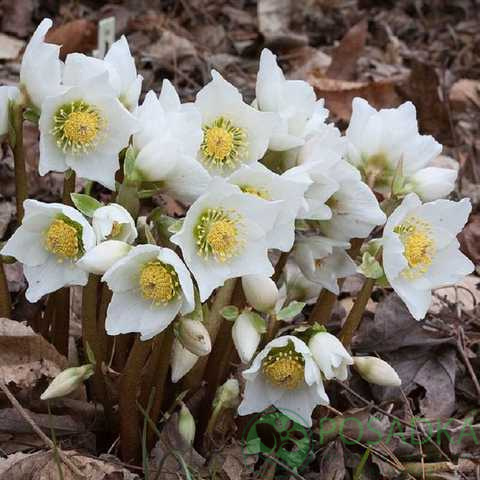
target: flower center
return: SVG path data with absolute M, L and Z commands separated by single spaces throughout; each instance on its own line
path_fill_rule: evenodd
M 76 153 L 85 153 L 94 149 L 98 143 L 101 131 L 105 126 L 104 120 L 97 110 L 82 100 L 66 104 L 60 107 L 54 115 L 53 119 L 54 123 L 51 133 L 55 136 L 57 145 L 65 152 Z
M 79 230 L 74 226 L 61 219 L 55 219 L 48 228 L 45 235 L 45 246 L 48 251 L 56 255 L 62 259 L 71 259 L 76 258 L 81 250 L 81 243 L 79 240 Z
M 255 187 L 250 185 L 241 185 L 240 188 L 242 192 L 256 196 L 262 199 L 269 200 L 271 199 L 269 193 L 266 189 L 260 188 Z
M 108 239 L 114 239 L 118 237 L 122 232 L 122 224 L 118 222 L 114 221 L 112 223 L 112 228 L 110 234 L 108 235 Z
M 220 117 L 211 124 L 203 127 L 203 141 L 200 148 L 205 162 L 208 166 L 218 168 L 228 167 L 231 168 L 236 166 L 246 154 L 247 141 L 247 136 L 245 130 L 235 126 L 228 120 L 222 117 Z
M 408 267 L 401 274 L 408 279 L 414 279 L 419 277 L 426 273 L 432 262 L 436 249 L 434 240 L 432 237 L 431 229 L 429 224 L 419 219 L 411 218 L 402 224 L 398 225 L 394 228 L 394 232 L 398 234 L 404 246 L 404 255 L 408 263 Z
M 178 277 L 173 267 L 172 267 L 157 260 L 147 263 L 141 270 L 139 282 L 142 295 L 145 299 L 152 300 L 154 304 L 166 304 L 172 300 L 177 294 L 179 287 Z
M 198 248 L 198 253 L 206 259 L 212 254 L 217 261 L 224 262 L 237 254 L 242 244 L 239 228 L 239 217 L 235 218 L 235 212 L 226 212 L 220 209 L 209 209 L 202 214 L 198 223 L 194 231 Z
M 292 390 L 298 387 L 304 380 L 304 361 L 301 355 L 289 348 L 289 349 L 276 352 L 272 350 L 264 361 L 262 366 L 264 374 L 268 381 L 275 386 Z

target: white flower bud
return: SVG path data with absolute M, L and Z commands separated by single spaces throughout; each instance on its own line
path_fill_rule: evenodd
M 424 202 L 428 202 L 447 197 L 452 191 L 454 189 L 457 176 L 457 171 L 449 168 L 427 167 L 416 172 L 412 177 L 414 187 L 413 189 L 420 197 Z
M 232 408 L 236 407 L 239 401 L 240 391 L 239 383 L 237 379 L 231 378 L 218 388 L 212 405 L 216 408 L 220 406 L 226 408 Z
M 178 426 L 179 432 L 187 444 L 192 445 L 195 437 L 196 428 L 194 419 L 190 411 L 182 401 L 181 408 L 179 415 Z
M 362 357 L 354 357 L 354 366 L 363 379 L 370 383 L 384 386 L 397 387 L 401 385 L 401 380 L 396 371 L 386 362 L 376 357 L 368 356 L 364 356 Z
M 57 375 L 40 397 L 41 400 L 47 400 L 68 395 L 81 385 L 84 381 L 94 374 L 94 367 L 92 364 L 89 364 L 77 367 L 68 368 Z
M 242 363 L 249 363 L 256 351 L 261 340 L 261 336 L 252 322 L 248 312 L 244 312 L 237 317 L 232 328 L 232 337 L 234 344 Z
M 245 296 L 248 302 L 252 307 L 261 312 L 270 312 L 275 306 L 279 294 L 278 289 L 274 281 L 270 277 L 259 274 L 257 275 L 249 275 L 242 277 L 242 285 Z
M 209 354 L 211 350 L 211 341 L 209 333 L 202 322 L 187 318 L 182 318 L 179 322 L 177 331 L 178 335 L 178 338 L 185 348 L 186 348 L 191 352 L 198 356 L 203 356 Z
M 187 374 L 193 367 L 198 360 L 198 356 L 192 353 L 187 349 L 175 338 L 172 348 L 171 359 L 171 379 L 173 383 L 177 382 Z
M 310 339 L 308 345 L 314 359 L 325 378 L 328 380 L 336 378 L 342 381 L 346 380 L 348 376 L 348 365 L 353 364 L 353 359 L 344 347 L 337 337 L 327 332 L 320 332 L 313 335 Z
M 87 272 L 98 275 L 102 275 L 119 260 L 128 254 L 128 253 L 132 247 L 128 244 L 124 242 L 115 240 L 107 240 L 94 247 L 86 252 L 77 263 L 78 267 Z

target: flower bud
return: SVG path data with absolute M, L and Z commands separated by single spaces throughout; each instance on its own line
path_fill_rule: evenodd
M 278 289 L 274 281 L 270 277 L 259 274 L 257 275 L 249 275 L 242 277 L 242 285 L 245 296 L 249 304 L 255 309 L 261 312 L 269 312 L 274 308 L 278 298 Z
M 194 440 L 196 428 L 194 419 L 190 411 L 182 401 L 181 405 L 181 409 L 179 414 L 178 425 L 179 432 L 184 440 L 188 445 L 192 445 Z
M 193 367 L 198 360 L 198 356 L 192 353 L 187 349 L 175 338 L 172 348 L 171 359 L 171 377 L 172 383 L 176 383 L 188 373 Z
M 354 357 L 354 366 L 363 379 L 370 383 L 384 386 L 397 387 L 401 385 L 401 380 L 396 371 L 386 362 L 376 357 L 368 356 L 364 356 L 362 357 Z
M 211 340 L 208 332 L 202 322 L 187 318 L 182 318 L 179 322 L 177 332 L 178 338 L 184 347 L 197 356 L 203 356 L 209 354 L 211 350 Z
M 17 87 L 5 86 L 0 86 L 0 137 L 7 134 L 9 130 L 10 103 L 10 102 L 15 100 L 19 95 L 19 91 Z
M 78 387 L 87 379 L 94 374 L 94 367 L 92 364 L 89 364 L 77 367 L 68 368 L 57 375 L 40 397 L 41 400 L 47 400 L 68 395 Z
M 257 329 L 252 322 L 248 312 L 244 312 L 237 317 L 232 328 L 232 337 L 234 344 L 242 363 L 249 363 L 256 351 L 261 340 L 261 337 Z
M 309 340 L 308 345 L 314 359 L 325 378 L 328 380 L 336 378 L 342 381 L 346 380 L 348 376 L 348 371 L 347 366 L 353 364 L 353 359 L 344 347 L 337 337 L 327 332 L 320 332 L 313 335 Z
M 457 176 L 457 171 L 449 168 L 427 167 L 416 172 L 412 177 L 413 185 L 413 189 L 420 197 L 424 202 L 428 202 L 447 197 L 452 191 L 454 189 Z
M 78 267 L 87 272 L 98 275 L 102 275 L 115 263 L 122 258 L 126 256 L 132 247 L 128 244 L 124 242 L 115 240 L 107 240 L 87 251 L 80 259 L 77 263 Z
M 237 379 L 232 378 L 227 380 L 224 384 L 220 386 L 217 390 L 213 403 L 214 408 L 220 407 L 227 408 L 232 408 L 236 407 L 239 401 L 239 397 L 240 393 L 239 383 Z

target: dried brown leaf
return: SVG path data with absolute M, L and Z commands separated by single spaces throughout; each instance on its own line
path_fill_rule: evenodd
M 475 214 L 470 217 L 470 221 L 465 227 L 459 236 L 459 240 L 461 245 L 462 250 L 475 264 L 480 265 L 480 214 Z M 478 184 L 474 187 L 478 190 Z
M 320 463 L 320 473 L 319 478 L 326 480 L 343 480 L 346 474 L 345 463 L 342 441 L 338 440 L 332 442 L 326 447 L 321 456 Z
M 452 85 L 449 94 L 449 100 L 453 108 L 459 110 L 464 110 L 467 106 L 472 104 L 479 108 L 480 108 L 480 80 L 464 79 L 460 79 Z
M 85 53 L 89 53 L 96 48 L 97 42 L 97 28 L 94 22 L 84 19 L 77 19 L 64 24 L 48 32 L 46 38 L 47 42 L 61 45 L 60 55 L 63 60 L 67 54 L 75 52 Z

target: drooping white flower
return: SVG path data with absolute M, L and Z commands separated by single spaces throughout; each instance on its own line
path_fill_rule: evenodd
M 204 192 L 211 177 L 201 163 L 196 159 L 202 140 L 201 118 L 200 114 L 193 104 L 182 104 L 174 87 L 168 80 L 164 79 L 159 99 L 153 91 L 148 92 L 143 103 L 135 113 L 140 122 L 141 128 L 133 138 L 133 143 L 137 153 L 135 164 L 137 175 L 142 179 L 146 181 L 161 183 L 162 190 L 184 203 L 190 204 Z
M 15 232 L 1 251 L 2 255 L 13 256 L 24 265 L 24 273 L 29 285 L 25 297 L 31 302 L 36 302 L 44 295 L 69 285 L 86 285 L 88 278 L 88 274 L 76 265 L 77 260 L 85 253 L 95 246 L 96 242 L 94 231 L 85 218 L 75 208 L 57 203 L 45 203 L 29 199 L 24 202 L 25 214 L 22 224 Z
M 429 167 L 433 160 L 440 154 L 442 147 L 433 137 L 419 134 L 415 106 L 410 102 L 406 102 L 397 108 L 376 110 L 368 104 L 366 100 L 359 98 L 354 98 L 352 105 L 352 116 L 346 134 L 348 141 L 348 160 L 360 170 L 364 177 L 375 190 L 381 193 L 388 193 L 391 187 L 394 176 L 400 174 L 405 177 L 406 186 L 420 195 L 426 194 L 424 200 L 433 200 L 449 193 L 454 182 L 451 181 L 452 172 L 442 172 L 436 169 L 421 173 L 422 169 Z M 422 187 L 423 181 L 428 180 L 426 189 Z M 400 161 L 402 165 L 401 173 L 397 171 Z
M 353 359 L 344 347 L 337 337 L 327 332 L 318 332 L 311 337 L 308 344 L 314 359 L 325 378 L 328 380 L 335 378 L 342 381 L 346 380 L 348 376 L 348 366 L 353 364 Z
M 0 86 L 0 137 L 7 134 L 9 130 L 9 107 L 11 102 L 16 100 L 19 95 L 19 91 L 17 87 L 9 86 Z
M 328 237 L 348 241 L 353 238 L 366 238 L 376 225 L 382 225 L 386 219 L 373 192 L 362 180 L 359 171 L 342 158 L 343 148 L 341 142 L 338 151 L 333 148 L 326 148 L 322 141 L 321 137 L 314 137 L 303 147 L 300 156 L 303 163 L 299 166 L 286 171 L 283 175 L 289 178 L 300 180 L 309 176 L 313 182 L 305 193 L 305 197 L 308 204 L 306 211 L 300 213 L 299 217 L 308 219 L 319 220 L 319 227 L 321 232 Z
M 298 235 L 292 254 L 292 257 L 308 280 L 315 282 L 335 294 L 339 295 L 338 279 L 343 278 L 356 273 L 357 269 L 355 263 L 345 251 L 351 246 L 348 242 L 328 238 L 319 236 L 308 236 Z
M 198 361 L 199 357 L 191 352 L 181 344 L 179 340 L 175 338 L 172 346 L 171 357 L 171 377 L 172 383 L 176 383 L 182 378 L 193 368 L 197 361 Z
M 293 262 L 293 256 L 287 263 L 284 269 L 284 283 L 280 291 L 281 293 L 283 288 L 286 290 L 285 295 L 286 297 L 284 303 L 287 304 L 294 300 L 303 302 L 307 304 L 311 304 L 316 302 L 320 293 L 322 286 L 318 283 L 308 280 L 294 261 Z
M 120 39 L 113 43 L 103 60 L 78 53 L 73 53 L 68 55 L 65 62 L 65 67 L 63 71 L 63 84 L 69 86 L 73 86 L 86 81 L 103 73 L 108 71 L 109 83 L 115 92 L 117 97 L 128 110 L 132 111 L 137 107 L 140 94 L 143 77 L 137 74 L 134 58 L 132 57 L 126 37 L 122 36 Z
M 170 240 L 181 248 L 184 260 L 197 281 L 202 302 L 208 298 L 214 289 L 224 284 L 227 279 L 253 274 L 263 274 L 269 276 L 273 275 L 273 268 L 268 258 L 268 248 L 267 235 L 276 221 L 282 202 L 269 202 L 254 196 L 245 194 L 237 187 L 220 178 L 214 178 L 208 188 L 208 192 L 195 201 L 188 211 L 179 232 L 172 236 Z
M 301 178 L 295 181 L 279 175 L 271 171 L 260 163 L 249 165 L 244 165 L 232 174 L 229 178 L 229 182 L 238 186 L 245 193 L 253 195 L 270 201 L 283 200 L 283 206 L 275 224 L 268 236 L 269 248 L 276 248 L 283 251 L 288 251 L 292 248 L 295 237 L 295 219 L 301 207 L 305 207 L 304 193 L 312 182 L 307 177 L 303 182 Z
M 112 202 L 111 204 L 97 208 L 92 217 L 92 225 L 99 243 L 108 240 L 116 240 L 132 244 L 138 235 L 133 218 L 127 210 L 122 206 Z
M 248 303 L 255 309 L 261 312 L 270 312 L 275 307 L 279 294 L 276 284 L 269 276 L 257 274 L 255 275 L 242 276 L 242 288 Z
M 402 383 L 400 378 L 396 371 L 386 362 L 376 357 L 368 356 L 364 356 L 362 357 L 353 357 L 354 364 L 355 368 L 364 380 L 370 383 L 383 386 L 395 387 L 399 387 Z
M 44 42 L 46 34 L 52 25 L 52 20 L 45 18 L 37 28 L 26 47 L 22 60 L 20 74 L 20 84 L 25 91 L 29 100 L 33 106 L 40 110 L 46 97 L 58 95 L 62 91 L 61 80 L 61 73 L 62 65 L 59 58 L 60 46 Z
M 90 364 L 89 364 L 78 367 L 74 367 L 68 368 L 57 375 L 40 397 L 41 400 L 48 400 L 68 395 L 78 388 L 82 383 L 93 375 L 95 371 L 94 365 Z
M 261 337 L 256 327 L 252 321 L 250 312 L 242 312 L 236 319 L 232 327 L 232 338 L 240 359 L 244 363 L 249 363 L 253 357 L 261 341 Z
M 471 210 L 471 203 L 467 198 L 457 202 L 442 200 L 422 204 L 417 195 L 413 193 L 406 196 L 402 203 L 392 214 L 385 225 L 383 237 L 383 266 L 387 279 L 392 287 L 405 303 L 413 317 L 418 320 L 424 318 L 431 303 L 431 289 L 456 283 L 475 269 L 473 263 L 460 252 L 456 237 L 465 225 Z
M 282 336 L 271 341 L 255 358 L 251 367 L 243 372 L 246 383 L 244 398 L 238 409 L 240 416 L 262 411 L 272 405 L 289 417 L 295 412 L 299 417 L 291 418 L 298 422 L 299 418 L 303 419 L 304 425 L 308 427 L 312 424 L 311 415 L 314 408 L 318 405 L 326 405 L 330 402 L 324 388 L 319 369 L 312 356 L 310 349 L 303 341 L 293 336 Z
M 306 138 L 317 130 L 319 125 L 323 128 L 328 112 L 323 106 L 323 100 L 317 101 L 315 93 L 311 85 L 304 81 L 298 80 L 286 80 L 284 74 L 277 64 L 276 57 L 269 49 L 263 49 L 260 59 L 260 63 L 256 85 L 256 103 L 260 111 L 275 113 L 276 123 L 269 144 L 269 149 L 279 151 L 288 150 L 303 145 Z
M 68 89 L 64 93 L 46 98 L 42 105 L 42 112 L 39 120 L 40 136 L 40 154 L 39 169 L 41 176 L 52 170 L 62 172 L 70 168 L 80 177 L 98 182 L 111 190 L 115 190 L 115 173 L 119 167 L 118 153 L 128 145 L 130 136 L 137 128 L 137 121 L 120 102 L 108 81 L 108 73 L 106 72 Z
M 213 80 L 200 90 L 196 97 L 195 104 L 202 116 L 203 139 L 200 147 L 199 160 L 213 175 L 227 176 L 243 164 L 250 164 L 261 159 L 267 150 L 269 141 L 275 122 L 275 117 L 272 113 L 258 111 L 244 102 L 238 89 L 225 80 L 218 72 L 212 71 Z
M 84 254 L 77 263 L 78 267 L 87 272 L 98 275 L 102 275 L 119 260 L 128 254 L 132 246 L 122 241 L 114 240 L 107 240 L 97 245 Z
M 179 313 L 184 314 L 190 313 L 195 306 L 193 286 L 190 274 L 178 255 L 168 248 L 163 248 L 153 245 L 140 245 L 131 249 L 128 255 L 114 264 L 102 277 L 114 294 L 107 310 L 106 330 L 109 335 L 116 335 L 121 333 L 140 332 L 142 340 L 147 340 L 161 332 L 170 324 Z

